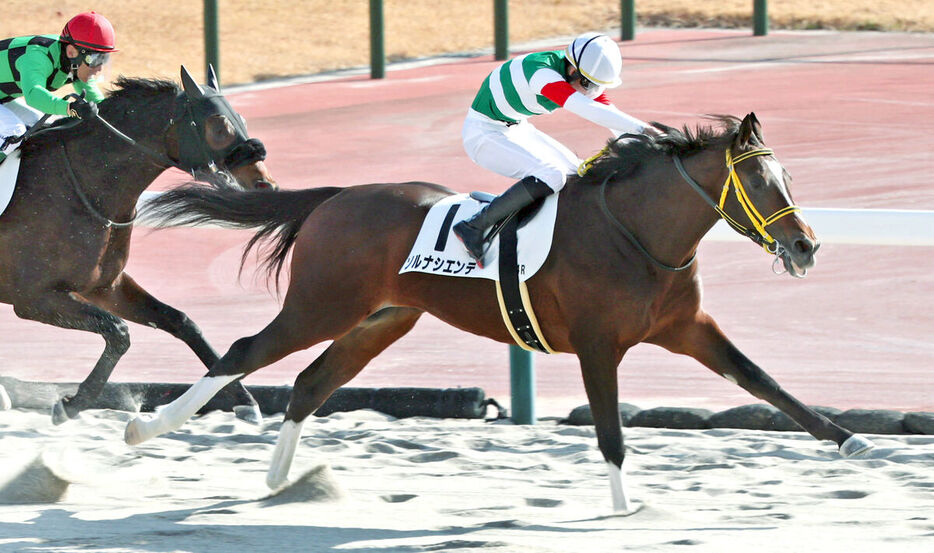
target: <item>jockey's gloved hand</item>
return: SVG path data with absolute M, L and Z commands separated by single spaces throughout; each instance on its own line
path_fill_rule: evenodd
M 75 96 L 75 99 L 69 104 L 69 115 L 83 120 L 92 119 L 98 115 L 98 108 L 96 104 L 88 101 L 84 98 Z

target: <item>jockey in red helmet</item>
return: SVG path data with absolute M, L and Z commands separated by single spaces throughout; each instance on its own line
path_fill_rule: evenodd
M 6 139 L 21 136 L 29 125 L 35 124 L 42 114 L 69 115 L 83 119 L 95 117 L 97 110 L 95 105 L 105 98 L 95 82 L 111 52 L 116 52 L 114 28 L 105 17 L 94 12 L 86 12 L 76 15 L 67 22 L 60 35 L 53 34 L 17 37 L 0 40 L 0 161 L 16 144 Z M 50 92 L 70 83 L 77 94 L 83 94 L 84 98 L 72 99 L 59 98 Z

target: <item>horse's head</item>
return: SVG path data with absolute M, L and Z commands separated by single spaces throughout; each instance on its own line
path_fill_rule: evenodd
M 259 140 L 249 137 L 244 119 L 230 105 L 221 93 L 215 71 L 210 67 L 208 83 L 203 87 L 197 84 L 183 65 L 181 75 L 183 90 L 176 99 L 176 111 L 173 122 L 175 141 L 170 146 L 170 156 L 178 160 L 178 164 L 198 178 L 221 186 L 230 184 L 227 175 L 232 176 L 241 187 L 249 189 L 273 189 L 277 188 L 264 163 L 265 149 Z
M 788 273 L 796 277 L 804 277 L 808 269 L 816 264 L 816 253 L 820 245 L 813 232 L 800 215 L 800 208 L 794 205 L 790 190 L 791 177 L 778 160 L 771 149 L 766 148 L 762 137 L 760 125 L 753 112 L 742 120 L 735 138 L 726 151 L 726 160 L 728 175 L 719 199 L 719 206 L 726 214 L 725 219 L 737 230 L 747 235 L 777 257 L 776 264 L 779 257 Z

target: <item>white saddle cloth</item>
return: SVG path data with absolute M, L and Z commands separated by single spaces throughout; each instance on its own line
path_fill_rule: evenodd
M 19 150 L 13 150 L 0 165 L 0 216 L 5 211 L 12 197 L 14 190 L 20 165 L 20 154 Z
M 458 194 L 445 198 L 433 206 L 426 216 L 418 236 L 399 273 L 418 272 L 448 276 L 489 279 L 499 281 L 499 234 L 494 238 L 484 258 L 484 268 L 479 268 L 456 236 L 451 231 L 454 224 L 475 214 L 484 205 L 465 194 Z M 518 230 L 518 251 L 519 279 L 523 282 L 533 276 L 543 266 L 551 246 L 557 209 L 558 194 L 551 194 L 545 201 L 534 217 Z M 439 234 L 450 209 L 455 204 L 459 205 L 456 214 L 447 229 L 447 236 L 439 241 Z

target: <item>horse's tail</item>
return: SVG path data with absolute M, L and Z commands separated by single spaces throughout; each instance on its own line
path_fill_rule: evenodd
M 229 228 L 248 229 L 259 229 L 245 246 L 241 261 L 241 272 L 249 253 L 258 243 L 269 241 L 268 251 L 262 258 L 260 267 L 265 269 L 268 276 L 274 276 L 277 283 L 287 256 L 305 219 L 321 204 L 344 189 L 339 187 L 324 187 L 300 190 L 222 190 L 196 185 L 186 185 L 162 193 L 147 201 L 142 210 L 141 216 L 144 221 L 158 228 L 214 224 Z

